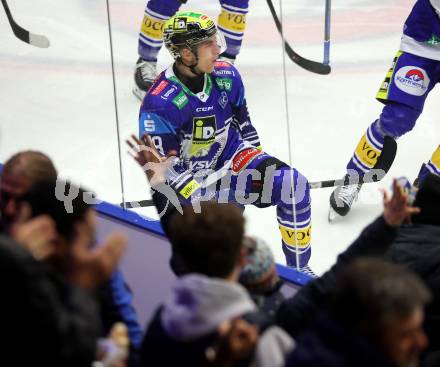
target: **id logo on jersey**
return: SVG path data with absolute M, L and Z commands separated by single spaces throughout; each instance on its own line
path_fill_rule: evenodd
M 406 66 L 399 69 L 396 73 L 394 79 L 396 86 L 401 90 L 411 95 L 418 96 L 422 96 L 427 92 L 430 80 L 425 70 L 418 67 L 412 66 Z
M 192 144 L 190 154 L 193 156 L 199 156 L 206 155 L 208 153 L 210 146 L 214 143 L 215 139 L 216 125 L 216 121 L 215 114 L 211 116 L 199 117 L 193 117 L 193 129 Z M 204 151 L 206 154 L 199 154 Z

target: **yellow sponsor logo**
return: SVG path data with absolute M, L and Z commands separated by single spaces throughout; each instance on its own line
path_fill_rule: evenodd
M 431 158 L 431 162 L 440 170 L 440 145 L 433 154 Z
M 389 70 L 388 71 L 386 76 L 380 87 L 378 92 L 376 96 L 376 99 L 381 100 L 387 100 L 389 91 L 390 83 L 392 83 L 393 77 L 392 79 L 395 70 L 395 66 L 396 66 L 398 60 L 403 53 L 402 51 L 398 51 Z
M 311 241 L 311 226 L 306 227 L 301 229 L 297 228 L 296 231 L 292 228 L 286 227 L 280 224 L 279 227 L 282 237 L 284 243 L 289 246 L 295 247 L 297 246 L 301 248 L 305 248 L 309 246 Z
M 188 199 L 200 186 L 195 180 L 191 180 L 180 192 L 181 195 L 186 199 Z
M 372 146 L 369 142 L 366 136 L 366 134 L 364 134 L 361 139 L 356 149 L 356 155 L 361 162 L 365 165 L 370 168 L 374 167 L 381 152 Z
M 148 37 L 157 40 L 162 40 L 162 37 L 164 25 L 165 21 L 159 19 L 153 18 L 147 15 L 145 15 L 143 19 L 141 30 L 142 34 L 143 34 Z
M 246 27 L 246 15 L 237 13 L 230 12 L 224 9 L 223 8 L 218 18 L 218 25 L 228 30 L 238 33 L 243 33 Z

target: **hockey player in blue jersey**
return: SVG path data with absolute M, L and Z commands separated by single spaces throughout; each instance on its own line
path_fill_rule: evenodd
M 139 57 L 135 68 L 133 93 L 142 100 L 157 75 L 156 65 L 157 63 L 157 57 L 162 45 L 162 39 L 163 27 L 166 21 L 178 11 L 182 3 L 186 3 L 187 0 L 148 0 L 146 5 L 140 33 L 139 32 L 138 51 Z M 227 47 L 221 57 L 233 63 L 240 50 L 246 25 L 246 15 L 248 11 L 249 0 L 219 0 L 221 11 L 218 17 L 218 28 L 221 30 L 225 37 Z
M 308 263 L 311 253 L 310 241 L 311 227 L 310 191 L 307 179 L 297 171 L 261 149 L 259 137 L 249 117 L 242 80 L 236 68 L 231 63 L 216 60 L 225 47 L 225 41 L 212 20 L 208 16 L 194 12 L 179 12 L 166 23 L 164 29 L 164 42 L 175 61 L 169 68 L 160 74 L 146 96 L 141 107 L 139 121 L 139 135 L 149 134 L 157 148 L 163 155 L 178 151 L 173 170 L 168 175 L 168 183 L 176 192 L 181 202 L 194 204 L 201 198 L 236 202 L 243 205 L 252 204 L 258 207 L 276 206 L 278 222 L 282 237 L 282 245 L 288 265 L 309 272 Z M 212 183 L 206 183 L 213 177 Z
M 380 88 L 376 98 L 385 105 L 379 118 L 370 125 L 358 144 L 354 153 L 347 165 L 347 175 L 362 177 L 374 167 L 382 153 L 386 154 L 385 137 L 396 139 L 413 129 L 418 118 L 422 112 L 426 98 L 433 88 L 440 80 L 440 0 L 418 0 L 414 6 L 405 23 L 400 48 Z M 330 196 L 330 220 L 337 214 L 343 216 L 347 215 L 361 188 L 361 184 L 337 187 Z M 425 178 L 429 172 L 440 175 L 440 148 L 438 146 L 428 163 L 422 165 L 417 179 L 419 182 Z

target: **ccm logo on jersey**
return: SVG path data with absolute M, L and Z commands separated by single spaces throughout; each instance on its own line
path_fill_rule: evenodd
M 258 156 L 262 154 L 262 151 L 256 148 L 248 148 L 238 153 L 233 159 L 231 168 L 234 173 L 238 173 L 242 170 L 248 165 Z
M 212 106 L 208 106 L 210 107 L 200 107 L 196 108 L 196 111 L 199 112 L 207 112 L 212 110 L 215 108 Z

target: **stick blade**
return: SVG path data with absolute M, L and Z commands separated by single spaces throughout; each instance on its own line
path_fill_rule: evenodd
M 29 44 L 41 48 L 47 48 L 50 46 L 50 42 L 48 38 L 42 35 L 40 35 L 29 33 Z

